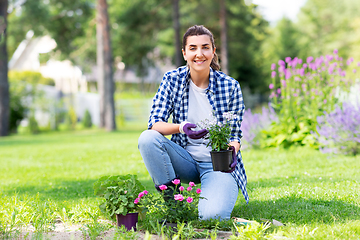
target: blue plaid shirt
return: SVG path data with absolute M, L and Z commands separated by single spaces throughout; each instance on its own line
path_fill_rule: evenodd
M 166 123 L 172 114 L 172 122 L 178 124 L 187 120 L 189 96 L 189 84 L 190 76 L 188 67 L 184 66 L 172 71 L 165 73 L 159 88 L 153 99 L 151 112 L 148 123 L 149 130 L 155 123 L 161 121 Z M 236 115 L 236 118 L 230 122 L 232 130 L 230 141 L 239 141 L 242 136 L 241 125 L 245 108 L 240 85 L 236 80 L 219 71 L 215 71 L 210 67 L 209 85 L 205 92 L 212 107 L 218 122 L 224 122 L 223 113 L 230 112 Z M 237 155 L 238 162 L 234 170 L 231 174 L 236 180 L 238 185 L 242 192 L 247 203 L 249 200 L 248 194 L 246 189 L 247 179 L 240 150 Z M 187 144 L 187 135 L 178 133 L 172 135 L 171 140 L 184 148 Z

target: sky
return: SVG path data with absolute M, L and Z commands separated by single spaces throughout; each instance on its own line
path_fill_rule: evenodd
M 296 17 L 301 7 L 305 4 L 306 0 L 251 0 L 251 2 L 258 5 L 260 11 L 266 20 L 267 20 L 272 24 L 274 24 L 284 16 L 288 17 L 292 20 L 296 20 L 297 17 Z

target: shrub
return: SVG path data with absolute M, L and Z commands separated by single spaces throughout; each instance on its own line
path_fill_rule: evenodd
M 320 150 L 324 153 L 336 153 L 334 154 L 343 153 L 348 154 L 355 155 L 360 153 L 360 104 L 355 104 L 346 102 L 341 107 L 337 106 L 335 110 L 329 113 L 325 113 L 324 116 L 318 116 L 317 118 L 318 124 L 316 137 L 319 142 L 320 146 Z
M 323 115 L 324 111 L 331 112 L 337 103 L 336 92 L 341 91 L 348 92 L 350 84 L 354 83 L 351 74 L 356 74 L 356 69 L 352 69 L 354 64 L 351 57 L 345 66 L 343 59 L 339 57 L 335 49 L 332 55 L 322 56 L 315 59 L 311 56 L 307 58 L 305 63 L 300 59 L 287 57 L 284 61 L 279 59 L 277 72 L 276 69 L 276 64 L 272 64 L 272 82 L 269 86 L 271 93 L 270 98 L 275 109 L 279 114 L 279 124 L 275 125 L 266 132 L 269 141 L 265 142 L 264 146 L 289 146 L 294 144 L 316 146 L 315 138 L 310 133 L 316 130 L 317 122 L 317 116 Z M 346 73 L 346 69 L 352 70 Z
M 84 114 L 83 121 L 82 119 L 82 123 L 84 127 L 85 128 L 91 128 L 92 126 L 92 119 L 89 111 L 87 109 Z
M 28 128 L 30 132 L 30 133 L 35 134 L 39 133 L 40 131 L 39 132 L 39 127 L 37 122 L 34 116 L 35 115 L 31 115 L 28 119 Z
M 66 124 L 68 129 L 75 130 L 76 125 L 77 121 L 77 116 L 75 111 L 73 107 L 70 107 L 67 114 L 66 119 Z
M 9 74 L 9 81 L 19 81 L 26 82 L 32 84 L 41 84 L 46 85 L 55 86 L 55 83 L 53 79 L 43 77 L 41 73 L 40 72 L 30 71 L 9 71 L 8 76 Z

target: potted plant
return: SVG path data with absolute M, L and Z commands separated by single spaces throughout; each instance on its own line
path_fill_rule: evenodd
M 117 221 L 118 226 L 124 225 L 129 231 L 132 227 L 136 231 L 136 224 L 138 221 L 138 215 L 140 208 L 139 203 L 142 197 L 148 193 L 144 188 L 142 184 L 138 181 L 136 175 L 127 174 L 129 175 L 107 176 L 101 177 L 98 181 L 94 183 L 94 189 L 95 195 L 99 196 L 104 198 L 104 202 L 99 206 L 101 211 L 109 216 L 113 219 Z
M 207 119 L 200 124 L 209 131 L 209 133 L 206 138 L 210 140 L 207 146 L 211 145 L 212 150 L 210 152 L 214 171 L 231 171 L 231 165 L 233 161 L 233 150 L 228 148 L 230 147 L 229 142 L 231 134 L 230 121 L 236 117 L 233 113 L 228 112 L 223 114 L 224 122 L 218 122 L 216 119 L 211 121 Z

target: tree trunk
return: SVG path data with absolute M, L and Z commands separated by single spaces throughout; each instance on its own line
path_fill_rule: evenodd
M 6 41 L 7 39 L 7 35 L 6 31 L 7 27 L 7 16 L 8 0 L 0 0 L 0 136 L 7 136 L 9 129 L 9 121 L 10 103 L 9 94 L 8 71 L 8 61 Z
M 225 74 L 229 74 L 228 65 L 228 60 L 227 41 L 227 32 L 226 13 L 226 5 L 225 1 L 227 0 L 220 0 L 220 26 L 221 30 L 220 34 L 221 46 L 221 54 L 220 58 L 221 62 L 221 69 Z
M 173 0 L 173 24 L 175 35 L 175 65 L 178 67 L 182 65 L 181 42 L 180 44 L 180 31 L 179 12 L 179 0 Z
M 110 38 L 109 21 L 107 9 L 108 8 L 106 0 L 98 0 L 97 9 L 97 55 L 98 77 L 98 89 L 100 97 L 100 127 L 104 128 L 109 131 L 116 130 L 115 116 L 114 97 L 114 82 L 113 77 L 112 62 L 111 45 Z

